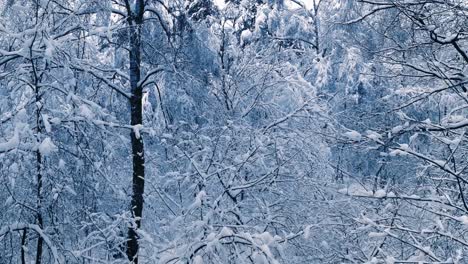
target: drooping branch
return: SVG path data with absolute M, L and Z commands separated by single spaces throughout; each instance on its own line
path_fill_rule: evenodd
M 49 248 L 54 260 L 53 264 L 61 264 L 58 252 L 56 247 L 55 247 L 50 239 L 38 225 L 32 224 L 20 223 L 16 223 L 8 226 L 6 226 L 0 229 L 0 240 L 7 234 L 11 232 L 19 231 L 23 231 L 27 229 L 31 230 L 37 233 L 43 240 L 48 247 Z

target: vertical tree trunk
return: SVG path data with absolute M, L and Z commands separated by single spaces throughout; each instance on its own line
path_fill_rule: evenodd
M 139 84 L 140 79 L 141 53 L 141 27 L 143 20 L 144 4 L 143 0 L 136 0 L 133 11 L 127 0 L 130 49 L 129 56 L 130 66 L 129 70 L 131 90 L 131 97 L 130 101 L 131 113 L 131 126 L 141 125 L 143 121 L 142 104 L 142 97 L 143 91 Z M 138 263 L 138 252 L 139 248 L 137 231 L 141 226 L 141 221 L 144 203 L 143 196 L 144 192 L 145 170 L 144 143 L 140 133 L 135 133 L 135 129 L 131 131 L 132 159 L 133 165 L 132 186 L 131 213 L 135 224 L 131 226 L 128 231 L 127 256 L 129 260 L 136 264 Z
M 38 149 L 36 152 L 37 178 L 37 222 L 38 226 L 42 229 L 43 228 L 42 209 L 42 176 L 41 172 L 42 162 L 42 158 L 41 154 Z M 41 264 L 43 247 L 43 240 L 42 236 L 38 236 L 36 255 L 36 264 Z M 38 124 L 39 126 L 39 121 Z
M 36 123 L 36 136 L 38 140 L 38 143 L 40 143 L 42 131 L 41 116 L 42 107 L 40 91 L 39 84 L 40 86 L 40 79 L 36 65 L 37 66 L 33 58 L 33 49 L 34 43 L 37 37 L 37 33 L 36 32 L 29 48 L 29 52 L 30 60 L 32 68 L 32 75 L 33 87 L 35 95 L 35 101 L 36 109 L 35 113 Z M 37 224 L 42 230 L 43 226 L 42 205 L 43 196 L 42 198 L 42 188 L 43 183 L 42 170 L 42 154 L 38 148 L 36 151 L 36 173 L 37 187 L 36 191 L 37 193 L 37 203 L 36 208 L 37 212 L 36 217 Z M 43 246 L 43 236 L 38 236 L 36 251 L 36 264 L 41 264 L 42 260 Z M 36 25 L 38 22 L 38 12 L 40 6 L 36 5 Z
M 27 234 L 27 230 L 26 227 L 23 231 L 21 242 L 21 264 L 26 264 L 25 250 L 26 244 Z
M 36 207 L 37 211 L 37 217 L 36 215 L 37 224 L 41 229 L 43 228 L 42 205 L 42 199 L 43 201 L 42 192 L 43 179 L 42 174 L 42 161 L 43 159 L 40 150 L 36 150 L 36 165 L 37 195 L 37 203 Z M 41 137 L 39 136 L 42 134 L 41 121 L 41 108 L 42 110 L 41 102 L 41 97 L 39 93 L 38 81 L 35 67 L 33 62 L 32 62 L 34 73 L 35 90 L 36 112 L 36 127 L 37 137 L 40 141 Z M 37 246 L 36 253 L 36 264 L 41 264 L 43 247 L 43 240 L 42 236 L 38 236 Z

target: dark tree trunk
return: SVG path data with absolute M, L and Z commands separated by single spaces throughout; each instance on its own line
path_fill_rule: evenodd
M 36 131 L 37 135 L 38 143 L 40 143 L 42 132 L 41 115 L 42 107 L 40 89 L 40 75 L 36 66 L 33 55 L 33 46 L 37 36 L 36 32 L 29 48 L 29 52 L 30 60 L 32 68 L 32 80 L 34 85 L 36 112 L 35 111 L 36 125 Z M 43 200 L 42 193 L 43 184 L 42 169 L 43 158 L 39 149 L 35 152 L 36 156 L 36 161 L 37 199 L 37 206 L 36 204 L 37 213 L 36 218 L 37 224 L 42 230 L 43 226 L 42 205 Z M 43 242 L 43 236 L 38 236 L 36 251 L 36 264 L 42 264 Z M 38 11 L 40 7 L 36 6 L 36 24 L 38 20 Z
M 130 101 L 131 113 L 131 125 L 136 126 L 141 125 L 143 121 L 142 104 L 142 97 L 143 93 L 142 88 L 139 84 L 141 76 L 140 70 L 141 62 L 141 27 L 143 20 L 144 3 L 143 0 L 136 0 L 133 11 L 127 0 L 127 4 L 129 31 L 130 49 L 129 56 L 130 66 L 129 70 L 131 90 L 131 97 Z M 128 231 L 127 256 L 129 260 L 136 264 L 138 263 L 138 253 L 139 247 L 137 229 L 141 228 L 141 223 L 144 201 L 143 197 L 145 180 L 145 167 L 144 146 L 143 139 L 140 133 L 136 133 L 135 129 L 131 131 L 132 158 L 133 166 L 132 184 L 131 213 L 135 224 L 131 226 Z
M 42 199 L 43 201 L 42 192 L 43 185 L 42 168 L 42 164 L 43 158 L 40 151 L 36 149 L 36 162 L 37 196 L 37 214 L 36 218 L 38 226 L 42 229 L 43 228 L 42 205 Z M 40 104 L 41 98 L 39 92 L 37 76 L 35 72 L 35 68 L 33 65 L 35 80 L 36 105 L 38 105 L 36 111 L 36 122 L 38 139 L 41 140 L 40 135 L 42 134 L 41 121 L 41 108 Z M 36 264 L 41 264 L 43 247 L 43 239 L 40 235 L 37 242 L 36 257 Z
M 43 228 L 42 207 L 42 176 L 41 172 L 42 162 L 42 158 L 41 154 L 38 149 L 36 153 L 37 167 L 37 200 L 38 198 L 37 205 L 37 222 L 38 226 L 42 229 Z M 41 264 L 43 247 L 43 240 L 42 236 L 38 236 L 36 255 L 36 264 Z
M 26 227 L 23 231 L 21 243 L 21 264 L 26 264 L 25 250 L 26 244 L 27 234 L 27 230 Z

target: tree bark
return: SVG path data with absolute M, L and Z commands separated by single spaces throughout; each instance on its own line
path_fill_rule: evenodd
M 140 67 L 141 65 L 141 27 L 143 20 L 144 4 L 144 0 L 136 0 L 133 11 L 127 0 L 126 3 L 128 13 L 129 35 L 130 46 L 129 59 L 130 65 L 129 70 L 131 90 L 130 109 L 131 107 L 131 125 L 135 127 L 143 123 L 142 101 L 143 89 L 139 84 L 141 77 Z M 144 203 L 143 199 L 145 179 L 145 167 L 144 146 L 143 139 L 140 133 L 136 133 L 134 128 L 131 133 L 132 159 L 133 167 L 132 184 L 131 213 L 133 220 L 132 224 L 128 230 L 127 255 L 128 259 L 134 264 L 138 264 L 138 252 L 139 248 L 137 231 L 141 226 L 141 221 Z
M 26 244 L 27 234 L 27 230 L 28 229 L 24 228 L 22 236 L 21 245 L 21 264 L 26 264 L 25 250 Z
M 36 123 L 36 135 L 39 143 L 40 143 L 42 132 L 41 116 L 42 106 L 40 90 L 39 86 L 40 82 L 40 75 L 37 69 L 36 64 L 33 58 L 33 47 L 35 40 L 36 42 L 37 34 L 36 32 L 29 48 L 29 52 L 30 60 L 32 68 L 32 76 L 33 86 L 35 94 L 35 101 L 36 109 L 35 113 Z M 39 149 L 35 150 L 36 157 L 36 161 L 37 199 L 37 206 L 36 204 L 37 213 L 36 218 L 37 224 L 42 230 L 43 226 L 42 205 L 43 196 L 42 195 L 43 182 L 42 167 L 43 158 Z M 44 242 L 42 236 L 38 236 L 36 251 L 36 264 L 42 264 L 43 242 Z M 38 11 L 40 7 L 36 6 L 36 26 L 38 19 Z

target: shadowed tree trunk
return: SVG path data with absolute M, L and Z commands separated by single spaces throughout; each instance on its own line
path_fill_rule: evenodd
M 27 229 L 25 228 L 24 227 L 21 242 L 21 264 L 26 264 L 26 260 L 25 251 L 27 235 Z
M 41 115 L 42 107 L 40 89 L 40 75 L 37 68 L 36 62 L 33 58 L 33 47 L 37 37 L 37 32 L 34 36 L 29 48 L 29 53 L 32 71 L 32 83 L 35 95 L 35 101 L 36 109 L 35 113 L 36 125 L 36 131 L 38 143 L 40 143 L 42 131 Z M 36 157 L 36 161 L 37 199 L 36 209 L 37 211 L 36 218 L 37 224 L 42 230 L 43 226 L 42 205 L 43 196 L 42 195 L 43 182 L 42 167 L 43 158 L 39 149 L 35 151 Z M 43 242 L 43 236 L 38 236 L 36 251 L 36 264 L 42 264 Z M 39 7 L 40 6 L 36 5 L 36 25 L 38 22 L 38 17 Z
M 141 52 L 141 26 L 143 22 L 144 4 L 144 0 L 135 0 L 134 6 L 127 0 L 125 2 L 128 16 L 127 20 L 129 28 L 129 40 L 130 44 L 129 55 L 129 61 L 130 65 L 129 70 L 131 90 L 131 97 L 130 101 L 131 113 L 131 125 L 137 127 L 142 124 L 143 119 L 142 106 L 142 88 L 139 84 L 140 80 Z M 143 138 L 135 129 L 131 131 L 132 159 L 133 165 L 132 186 L 131 213 L 134 221 L 128 231 L 127 256 L 129 260 L 136 264 L 138 263 L 138 252 L 139 248 L 137 231 L 141 226 L 141 221 L 144 202 L 143 197 L 144 191 L 145 163 Z

